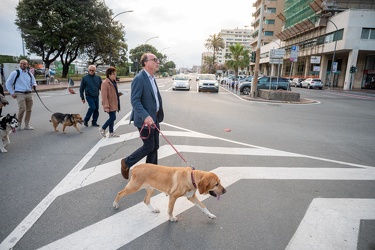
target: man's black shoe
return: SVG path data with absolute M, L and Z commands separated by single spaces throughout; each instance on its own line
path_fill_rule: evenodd
M 84 122 L 84 126 L 88 127 L 88 123 L 86 122 Z
M 92 126 L 97 127 L 99 127 L 101 125 L 94 123 L 93 122 Z
M 128 179 L 129 177 L 129 168 L 126 164 L 125 159 L 122 159 L 121 162 L 121 173 L 124 179 Z

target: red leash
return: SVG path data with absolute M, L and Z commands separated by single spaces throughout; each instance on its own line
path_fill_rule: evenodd
M 144 137 L 140 136 L 141 139 L 147 139 L 149 136 L 151 132 L 150 131 L 151 131 L 151 127 L 156 128 L 159 132 L 170 145 L 180 157 L 186 164 L 194 170 L 195 170 L 195 168 L 191 166 L 183 156 L 178 151 L 173 145 L 164 135 L 160 130 L 155 124 L 151 125 L 152 126 L 146 126 L 148 127 L 149 133 L 147 137 Z M 145 124 L 143 124 L 142 129 L 141 127 L 140 133 L 142 132 L 145 126 Z

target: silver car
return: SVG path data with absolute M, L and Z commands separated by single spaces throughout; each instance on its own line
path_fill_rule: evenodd
M 307 79 L 301 82 L 301 87 L 306 87 L 307 89 L 311 89 L 315 88 L 322 89 L 323 87 L 323 83 L 320 79 L 316 78 L 307 78 Z
M 172 89 L 175 90 L 179 89 L 190 90 L 190 80 L 189 76 L 185 75 L 177 75 L 173 77 L 173 85 Z

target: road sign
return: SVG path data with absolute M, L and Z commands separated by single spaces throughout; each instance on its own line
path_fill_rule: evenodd
M 273 59 L 279 59 L 284 57 L 285 53 L 285 49 L 271 49 L 270 52 L 270 58 Z
M 290 61 L 293 62 L 297 62 L 298 54 L 299 50 L 299 46 L 293 45 L 291 48 Z
M 280 59 L 276 58 L 271 58 L 269 61 L 270 64 L 282 64 L 283 63 L 283 59 L 281 57 Z
M 311 56 L 310 63 L 313 64 L 320 64 L 321 56 Z

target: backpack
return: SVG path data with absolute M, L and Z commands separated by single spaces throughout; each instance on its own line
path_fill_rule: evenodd
M 12 85 L 14 90 L 15 88 L 15 86 L 16 82 L 20 75 L 20 69 L 18 69 L 16 70 L 17 74 L 14 81 Z M 32 86 L 32 77 L 29 71 L 27 71 L 28 74 L 30 78 L 30 83 Z

